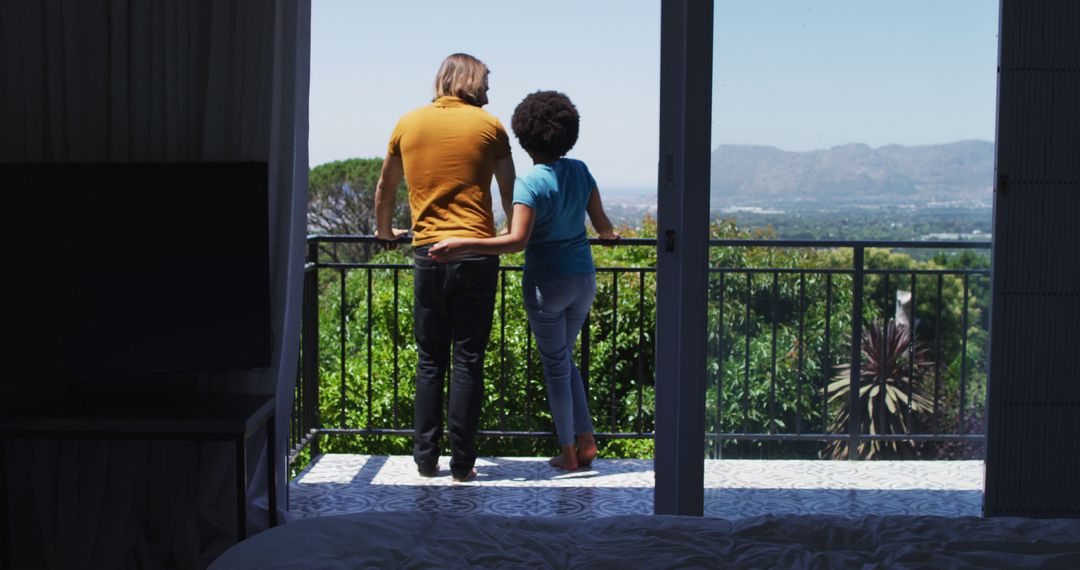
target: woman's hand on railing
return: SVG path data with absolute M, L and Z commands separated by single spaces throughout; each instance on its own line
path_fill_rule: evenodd
M 611 242 L 621 239 L 621 235 L 613 230 L 609 230 L 598 234 L 598 238 L 601 240 Z M 609 246 L 614 245 L 613 243 L 603 244 Z

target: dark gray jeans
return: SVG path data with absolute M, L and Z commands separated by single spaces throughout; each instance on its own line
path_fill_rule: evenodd
M 437 464 L 443 427 L 443 399 L 444 379 L 452 357 L 448 411 L 448 427 L 451 450 L 450 469 L 455 476 L 464 476 L 473 468 L 477 455 L 475 441 L 483 397 L 485 351 L 489 340 L 498 278 L 499 256 L 471 255 L 455 262 L 439 264 L 427 256 L 428 246 L 417 247 L 414 256 L 414 326 L 419 356 L 416 373 L 414 458 L 420 471 L 431 472 Z

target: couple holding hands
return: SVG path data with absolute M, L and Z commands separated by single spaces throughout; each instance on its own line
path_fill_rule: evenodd
M 409 232 L 391 227 L 396 188 L 404 177 L 408 184 L 414 248 L 414 326 L 419 358 L 416 373 L 414 457 L 420 476 L 437 476 L 443 421 L 443 380 L 451 367 L 447 424 L 452 453 L 449 466 L 454 481 L 467 481 L 475 477 L 476 438 L 482 401 L 484 356 L 491 329 L 499 267 L 499 254 L 526 250 L 521 295 L 541 358 L 555 430 L 561 450 L 549 463 L 556 468 L 575 470 L 589 465 L 598 452 L 581 375 L 572 358 L 573 346 L 596 294 L 595 269 L 585 228 L 586 214 L 601 239 L 619 239 L 604 211 L 596 183 L 584 162 L 564 157 L 578 138 L 579 114 L 567 96 L 550 90 L 529 94 L 514 110 L 511 124 L 514 134 L 533 162 L 533 169 L 516 178 L 508 135 L 498 119 L 481 109 L 487 102 L 489 68 L 475 57 L 458 53 L 444 59 L 435 79 L 433 103 L 402 116 L 392 133 L 376 191 L 377 239 L 394 240 Z M 496 236 L 490 185 L 494 175 L 507 219 L 507 230 Z

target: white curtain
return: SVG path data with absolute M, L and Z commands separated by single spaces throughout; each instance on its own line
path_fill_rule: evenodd
M 272 323 L 274 339 L 273 365 L 265 371 L 178 376 L 170 380 L 171 390 L 275 394 L 279 509 L 285 508 L 285 452 L 298 354 L 307 190 L 307 116 L 310 39 L 310 0 L 5 0 L 0 3 L 0 162 L 178 161 L 268 160 Z M 13 441 L 8 446 L 12 555 L 15 568 L 201 568 L 236 539 L 231 444 Z M 265 437 L 257 435 L 249 442 L 248 520 L 253 532 L 268 526 Z

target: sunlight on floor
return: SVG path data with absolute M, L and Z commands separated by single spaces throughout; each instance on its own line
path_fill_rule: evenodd
M 591 468 L 569 473 L 549 467 L 545 458 L 480 458 L 476 465 L 478 476 L 472 483 L 453 483 L 444 457 L 438 477 L 419 477 L 411 457 L 327 454 L 290 483 L 290 508 L 299 517 L 370 511 L 412 510 L 590 518 L 622 514 L 647 514 L 652 512 L 654 470 L 650 460 L 596 460 Z M 898 461 L 710 460 L 705 463 L 705 514 L 716 518 L 741 518 L 766 514 L 829 514 L 850 516 L 907 514 L 953 516 L 978 516 L 981 510 L 983 471 L 982 461 Z

